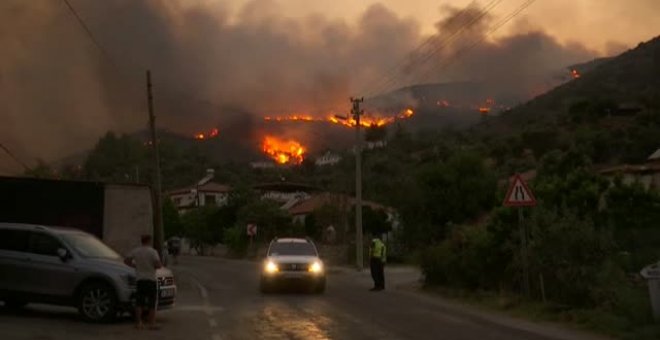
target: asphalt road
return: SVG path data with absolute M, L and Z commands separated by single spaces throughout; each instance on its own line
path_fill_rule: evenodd
M 79 320 L 74 309 L 31 305 L 21 312 L 0 311 L 0 339 L 26 339 L 37 340 L 60 339 L 119 339 L 126 340 L 152 338 L 161 340 L 178 339 L 202 339 L 209 340 L 232 339 L 508 339 L 588 339 L 593 337 L 547 325 L 541 325 L 479 311 L 402 288 L 415 282 L 416 273 L 408 269 L 387 268 L 388 290 L 376 293 L 368 292 L 371 284 L 368 274 L 344 270 L 331 270 L 328 277 L 328 289 L 324 295 L 313 295 L 293 291 L 267 295 L 258 293 L 258 265 L 250 262 L 197 257 L 185 257 L 174 268 L 179 288 L 177 308 L 160 313 L 157 319 L 163 328 L 157 331 L 135 330 L 129 318 L 107 325 L 87 324 Z

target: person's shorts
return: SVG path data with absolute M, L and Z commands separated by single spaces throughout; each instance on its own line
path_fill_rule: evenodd
M 158 290 L 156 281 L 148 280 L 137 280 L 136 305 L 146 309 L 152 309 L 156 307 L 156 302 Z

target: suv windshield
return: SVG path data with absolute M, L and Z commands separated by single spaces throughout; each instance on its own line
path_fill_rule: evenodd
M 318 256 L 315 248 L 311 243 L 293 242 L 276 242 L 271 245 L 269 252 L 269 256 L 286 255 Z
M 66 233 L 61 235 L 65 242 L 75 249 L 81 256 L 91 258 L 98 258 L 119 259 L 120 255 L 93 236 L 79 233 Z

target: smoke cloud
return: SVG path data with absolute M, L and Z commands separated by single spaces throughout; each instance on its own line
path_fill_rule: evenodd
M 107 0 L 101 1 L 69 0 L 89 27 L 102 50 L 95 46 L 61 1 L 39 0 L 5 0 L 0 3 L 0 100 L 0 141 L 29 163 L 38 158 L 53 160 L 87 149 L 108 129 L 130 132 L 146 127 L 145 69 L 152 70 L 158 122 L 163 128 L 187 134 L 216 125 L 233 132 L 263 116 L 287 112 L 344 113 L 350 108 L 349 96 L 373 90 L 388 72 L 426 39 L 415 20 L 401 17 L 381 4 L 371 5 L 354 23 L 317 14 L 295 19 L 288 17 L 275 0 L 255 0 L 244 5 L 236 15 L 221 6 L 178 0 Z M 563 45 L 541 30 L 481 43 L 449 67 L 441 66 L 468 43 L 485 35 L 493 18 L 487 17 L 420 66 L 411 61 L 405 71 L 396 71 L 396 81 L 386 89 L 421 82 L 471 80 L 499 83 L 511 88 L 527 90 L 533 86 L 525 79 L 547 75 L 567 65 L 592 58 L 595 54 L 578 44 Z M 447 6 L 433 41 L 437 43 L 459 30 L 466 12 Z M 471 9 L 470 16 L 480 15 L 477 9 Z

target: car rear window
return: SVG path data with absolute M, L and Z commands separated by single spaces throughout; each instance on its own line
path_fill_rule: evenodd
M 269 256 L 278 255 L 289 255 L 312 256 L 317 256 L 316 250 L 313 244 L 309 243 L 297 242 L 276 242 L 271 245 L 269 252 Z
M 29 231 L 10 229 L 0 229 L 0 250 L 7 250 L 12 251 L 27 252 L 29 236 Z

